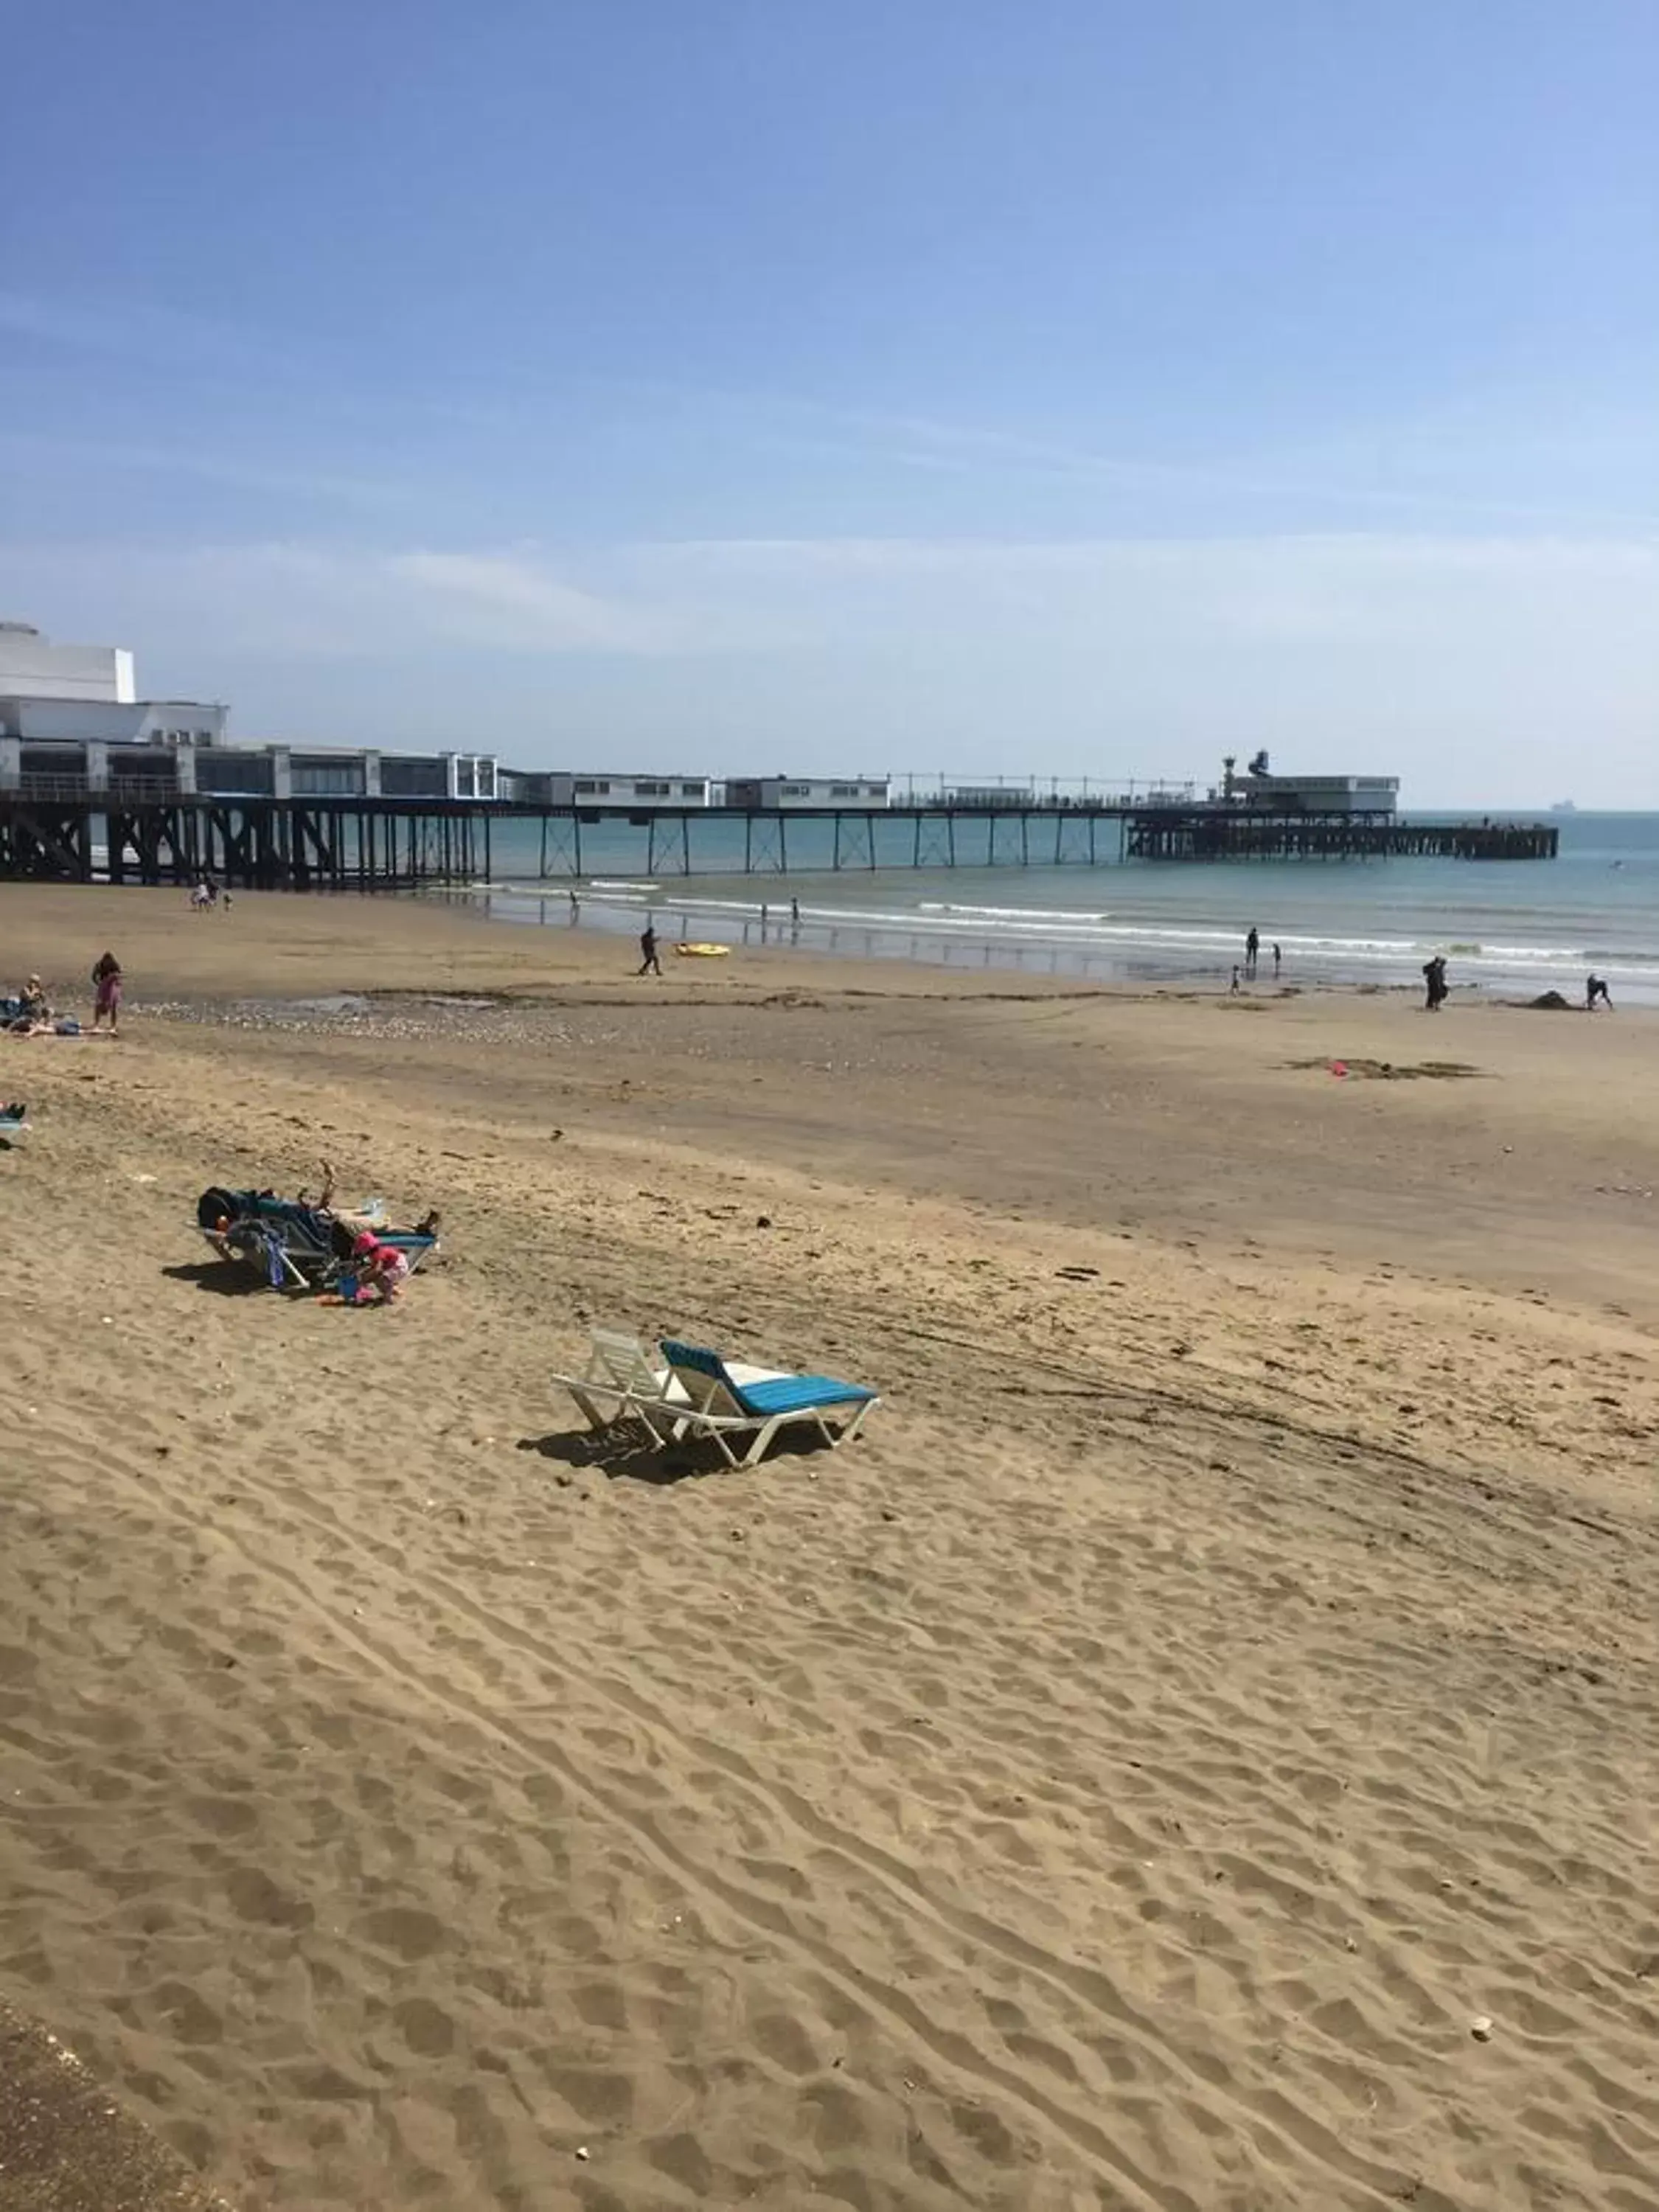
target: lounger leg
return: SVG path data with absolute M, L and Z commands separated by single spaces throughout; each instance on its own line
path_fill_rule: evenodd
M 619 1416 L 621 1407 L 610 1413 L 603 1413 L 587 1392 L 574 1384 L 567 1382 L 565 1387 L 594 1431 L 601 1431 Z
M 684 1421 L 677 1419 L 663 1420 L 653 1407 L 649 1410 L 637 1403 L 630 1403 L 627 1409 L 646 1431 L 657 1449 L 665 1449 L 679 1440 L 685 1426 Z
M 761 1459 L 781 1425 L 782 1417 L 775 1416 L 758 1433 L 750 1449 L 740 1462 L 734 1460 L 733 1464 L 740 1464 L 744 1468 L 755 1466 Z

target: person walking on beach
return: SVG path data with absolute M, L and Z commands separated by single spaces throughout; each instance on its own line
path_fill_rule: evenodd
M 1272 951 L 1274 980 L 1278 981 L 1280 973 L 1282 957 L 1280 945 L 1275 941 L 1272 946 Z
M 793 928 L 799 929 L 801 919 L 799 897 L 791 897 L 791 921 Z
M 647 973 L 653 973 L 660 977 L 662 974 L 658 951 L 657 934 L 652 923 L 648 922 L 639 940 L 643 960 L 636 974 L 642 976 Z
M 1260 945 L 1259 933 L 1255 926 L 1251 925 L 1245 940 L 1245 957 L 1244 967 L 1247 976 L 1254 976 L 1257 967 Z
M 1606 1006 L 1608 1011 L 1614 1011 L 1608 987 L 1604 979 L 1592 974 L 1588 977 L 1586 989 L 1586 1010 L 1593 1012 L 1599 1004 Z
M 90 976 L 96 993 L 92 1029 L 95 1033 L 102 1018 L 107 1014 L 111 1036 L 117 1035 L 123 982 L 121 966 L 112 952 L 106 950 L 94 969 Z
M 1435 955 L 1423 968 L 1425 984 L 1425 1011 L 1437 1013 L 1449 994 L 1449 988 L 1446 979 L 1446 962 L 1443 956 Z

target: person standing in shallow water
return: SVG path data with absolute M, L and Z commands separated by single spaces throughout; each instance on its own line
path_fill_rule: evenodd
M 1278 980 L 1280 974 L 1282 956 L 1280 945 L 1276 941 L 1272 945 L 1273 969 L 1274 980 Z
M 1245 972 L 1247 975 L 1254 975 L 1257 967 L 1260 946 L 1259 931 L 1252 924 L 1245 940 Z

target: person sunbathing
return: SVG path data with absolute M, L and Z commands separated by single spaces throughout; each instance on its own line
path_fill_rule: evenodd
M 371 1229 L 384 1223 L 383 1211 L 378 1206 L 357 1207 L 337 1205 L 335 1170 L 330 1162 L 320 1162 L 323 1182 L 319 1194 L 313 1200 L 304 1188 L 298 1194 L 296 1202 L 311 1208 L 349 1226 Z
M 17 1000 L 18 1012 L 8 1025 L 12 1033 L 27 1036 L 51 1024 L 52 1012 L 39 975 L 31 975 Z
M 385 1210 L 377 1203 L 366 1207 L 343 1206 L 336 1204 L 336 1178 L 332 1164 L 325 1160 L 320 1163 L 323 1179 L 321 1191 L 313 1201 L 303 1189 L 299 1194 L 297 1202 L 329 1215 L 334 1221 L 371 1232 L 385 1225 Z M 436 1237 L 441 1219 L 439 1209 L 432 1208 L 415 1224 L 411 1234 Z

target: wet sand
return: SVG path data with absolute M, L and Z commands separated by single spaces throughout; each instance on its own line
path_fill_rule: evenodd
M 48 2022 L 175 2150 L 241 2206 L 1272 2207 L 1650 2208 L 1658 2157 L 1654 1490 L 1658 1023 L 1459 1007 L 1430 1021 L 1404 996 L 1137 997 L 754 952 L 636 981 L 614 936 L 512 928 L 410 902 L 252 898 L 198 921 L 169 894 L 0 890 L 3 957 L 71 998 L 106 943 L 128 969 L 127 1030 L 117 1043 L 1 1040 L 0 1092 L 30 1101 L 33 1135 L 0 1160 L 13 1433 L 0 1483 L 0 1992 Z M 854 1375 L 884 1395 L 865 1439 L 838 1455 L 784 1452 L 751 1473 L 596 1449 L 549 1376 L 580 1360 L 589 1320 L 706 1337 L 748 1358 Z M 204 1184 L 313 1181 L 326 1152 L 347 1187 L 446 1213 L 446 1256 L 391 1312 L 356 1313 L 229 1285 L 189 1225 Z

